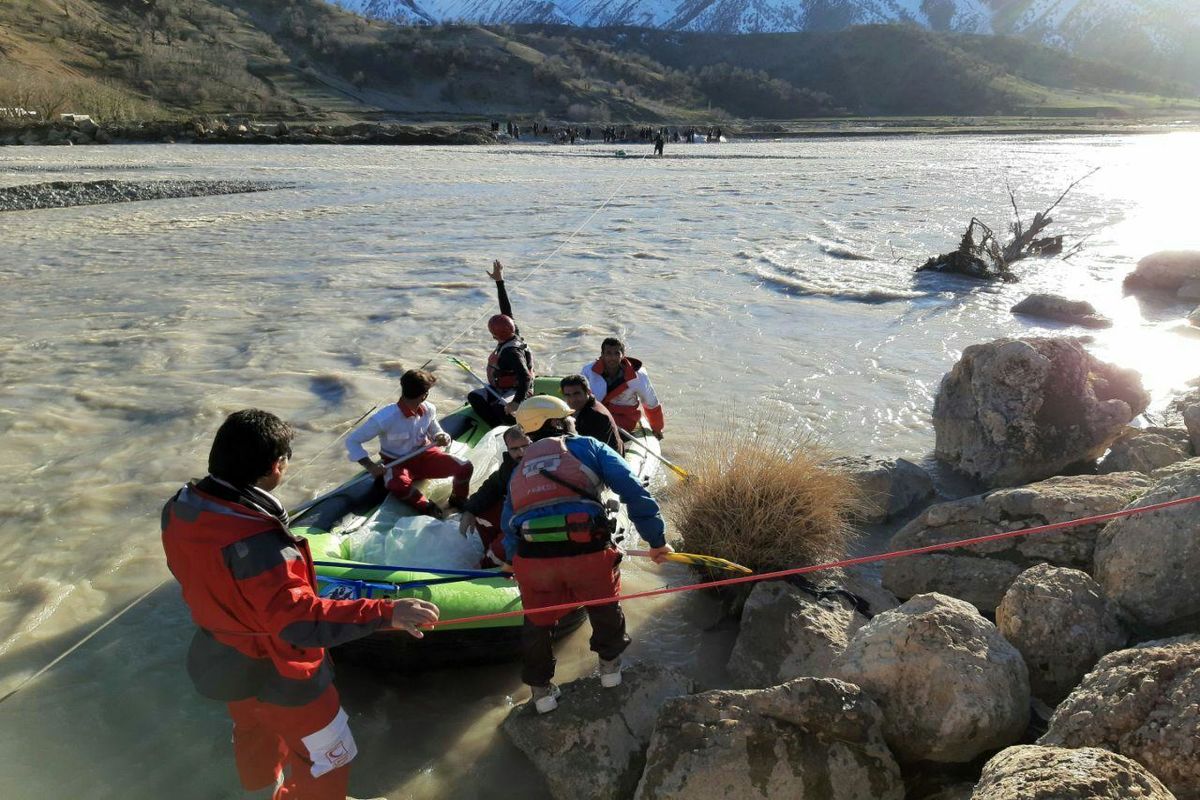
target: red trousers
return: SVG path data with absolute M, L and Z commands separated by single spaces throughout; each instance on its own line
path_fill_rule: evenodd
M 572 602 L 614 597 L 620 594 L 619 552 L 614 547 L 585 555 L 550 558 L 523 558 L 518 555 L 512 561 L 524 608 L 529 609 Z M 522 633 L 523 649 L 522 681 L 531 686 L 546 686 L 553 676 L 556 662 L 552 648 L 553 633 L 558 620 L 570 612 L 566 610 L 526 615 Z M 605 660 L 615 659 L 631 642 L 625 632 L 625 619 L 618 603 L 586 607 L 592 629 L 590 648 Z
M 502 503 L 497 503 L 486 511 L 478 515 L 478 519 L 491 524 L 489 525 L 477 524 L 476 527 L 485 550 L 481 568 L 491 568 L 507 562 L 503 540 L 501 525 Z
M 386 471 L 384 478 L 387 489 L 420 512 L 429 506 L 429 502 L 413 485 L 415 481 L 426 479 L 453 478 L 452 496 L 465 500 L 469 492 L 469 485 L 473 472 L 473 464 L 468 460 L 453 456 L 438 447 L 433 447 L 419 455 Z
M 315 700 L 305 706 L 291 707 L 274 705 L 251 699 L 231 702 L 227 705 L 234 724 L 234 754 L 242 786 L 249 792 L 275 785 L 285 768 L 289 768 L 282 784 L 273 795 L 274 800 L 344 800 L 347 791 L 350 762 L 358 752 L 349 728 L 347 716 L 341 707 L 336 689 L 331 685 Z

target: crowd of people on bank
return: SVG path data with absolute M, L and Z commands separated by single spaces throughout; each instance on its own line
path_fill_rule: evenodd
M 655 563 L 671 554 L 659 506 L 621 454 L 645 418 L 654 437 L 663 438 L 664 414 L 642 362 L 627 355 L 622 340 L 604 338 L 598 359 L 559 381 L 560 396 L 534 393 L 535 363 L 513 316 L 499 260 L 487 274 L 495 282 L 500 310 L 486 325 L 495 345 L 487 363 L 487 385 L 469 394 L 468 404 L 487 428 L 504 427 L 501 465 L 471 494 L 472 462 L 454 454 L 428 395 L 438 378 L 423 369 L 404 372 L 399 400 L 371 416 L 346 437 L 346 453 L 414 512 L 441 518 L 460 511 L 459 533 L 477 533 L 485 547 L 485 562 L 514 577 L 525 609 L 522 677 L 538 714 L 555 710 L 559 696 L 552 645 L 556 625 L 567 612 L 537 611 L 554 605 L 619 597 L 621 552 L 614 540 L 613 503 L 602 496 L 608 489 L 620 499 Z M 343 800 L 357 747 L 336 690 L 327 649 L 390 627 L 418 637 L 440 617 L 436 604 L 420 599 L 330 599 L 319 594 L 308 540 L 291 532 L 287 510 L 273 495 L 291 461 L 294 429 L 269 411 L 248 409 L 232 413 L 218 429 L 209 454 L 207 477 L 181 488 L 163 508 L 163 550 L 197 627 L 188 655 L 187 669 L 199 694 L 226 703 L 234 728 L 235 761 L 243 788 L 262 797 Z M 620 604 L 615 602 L 587 607 L 602 687 L 621 684 L 621 655 L 630 642 Z M 419 481 L 450 477 L 453 486 L 445 509 L 423 496 Z M 364 445 L 377 440 L 378 456 L 372 458 Z
M 718 142 L 723 141 L 723 130 L 719 127 L 682 127 L 620 126 L 608 125 L 597 131 L 603 143 L 655 143 L 657 153 L 661 155 L 664 142 L 681 143 Z M 574 144 L 578 141 L 593 141 L 593 129 L 589 126 L 556 125 L 552 126 L 546 123 L 531 122 L 523 126 L 510 120 L 505 123 L 504 128 L 508 137 L 519 140 L 523 136 L 549 138 L 557 143 Z M 499 134 L 501 127 L 500 121 L 490 122 L 491 132 Z

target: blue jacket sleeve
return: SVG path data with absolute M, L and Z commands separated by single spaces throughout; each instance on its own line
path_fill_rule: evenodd
M 511 497 L 506 491 L 501 514 L 501 528 L 503 536 L 503 546 L 508 562 L 511 563 L 516 553 L 519 544 L 516 529 L 512 524 L 513 512 Z
M 633 472 L 626 461 L 610 447 L 590 437 L 574 437 L 567 440 L 568 449 L 584 463 L 589 465 L 618 496 L 628 509 L 629 516 L 640 536 L 653 547 L 662 547 L 665 543 L 665 524 L 658 504 Z

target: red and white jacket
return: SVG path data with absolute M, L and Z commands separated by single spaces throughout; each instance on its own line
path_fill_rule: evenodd
M 443 431 L 437 420 L 436 408 L 432 403 L 424 402 L 414 413 L 395 403 L 375 413 L 346 438 L 346 447 L 349 460 L 357 461 L 368 456 L 363 444 L 374 438 L 380 438 L 380 454 L 386 461 L 401 459 L 428 447 L 435 436 Z
M 621 364 L 621 374 L 611 383 L 605 378 L 603 361 L 599 360 L 582 368 L 581 373 L 588 381 L 592 392 L 609 409 L 618 425 L 626 431 L 633 431 L 640 421 L 643 408 L 653 431 L 661 433 L 664 427 L 663 413 L 649 377 L 638 359 L 623 358 Z
M 198 628 L 188 654 L 188 670 L 198 691 L 207 697 L 228 702 L 253 697 L 274 705 L 301 706 L 317 698 L 333 679 L 326 648 L 367 635 L 390 623 L 394 602 L 387 600 L 331 600 L 318 596 L 313 564 L 307 541 L 290 533 L 285 523 L 286 514 L 270 494 L 256 490 L 240 490 L 212 477 L 183 488 L 163 507 L 162 540 L 168 566 L 182 588 L 183 597 Z

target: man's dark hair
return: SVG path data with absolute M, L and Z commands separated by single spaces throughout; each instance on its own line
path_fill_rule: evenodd
M 560 389 L 564 390 L 569 386 L 576 386 L 584 390 L 584 392 L 590 394 L 590 385 L 586 378 L 579 374 L 572 374 L 561 379 L 560 384 Z
M 408 399 L 415 399 L 429 392 L 438 380 L 432 373 L 424 370 L 408 370 L 401 377 L 402 396 Z
M 620 339 L 613 337 L 608 337 L 603 340 L 601 349 L 612 347 L 618 348 L 623 355 L 625 352 L 625 345 Z
M 527 432 L 528 438 L 534 442 L 551 437 L 568 435 L 575 436 L 577 432 L 574 419 L 570 417 L 559 419 L 547 419 L 544 423 L 541 428 L 534 432 Z
M 270 472 L 274 463 L 281 457 L 291 457 L 294 432 L 290 425 L 271 413 L 257 409 L 245 409 L 231 413 L 217 431 L 209 454 L 208 469 L 212 475 L 239 487 L 252 485 Z

